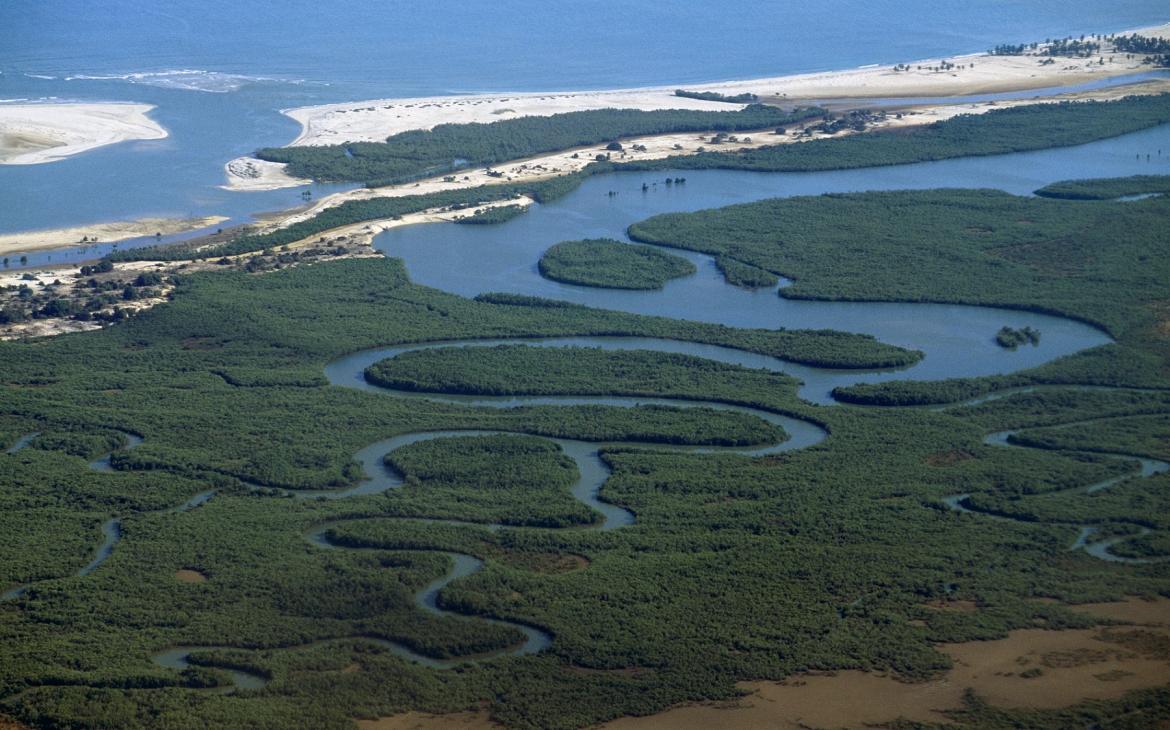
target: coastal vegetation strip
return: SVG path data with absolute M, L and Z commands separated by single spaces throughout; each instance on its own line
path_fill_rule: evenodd
M 685 132 L 732 132 L 780 126 L 820 115 L 822 111 L 815 108 L 786 112 L 771 106 L 753 105 L 737 111 L 716 112 L 681 110 L 642 111 L 630 109 L 609 109 L 503 120 L 485 124 L 441 124 L 430 129 L 397 133 L 380 143 L 360 142 L 329 146 L 265 148 L 255 153 L 261 160 L 287 164 L 286 172 L 295 177 L 334 182 L 359 182 L 371 187 L 390 185 L 565 149 L 602 144 L 626 137 Z
M 506 222 L 523 214 L 527 209 L 526 205 L 508 204 L 485 207 L 476 211 L 471 215 L 458 218 L 454 222 L 462 224 L 497 224 Z
M 686 157 L 626 162 L 620 168 L 633 170 L 694 169 L 735 169 L 788 172 L 817 171 L 903 164 L 959 157 L 991 155 L 1075 145 L 1141 130 L 1170 121 L 1170 93 L 1151 96 L 1132 96 L 1116 101 L 1086 101 L 1031 104 L 995 110 L 979 115 L 961 115 L 922 127 L 811 141 L 801 145 L 776 145 L 739 152 L 710 151 Z

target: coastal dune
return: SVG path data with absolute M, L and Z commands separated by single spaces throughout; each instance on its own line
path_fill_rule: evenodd
M 155 107 L 147 104 L 119 103 L 38 103 L 0 105 L 0 164 L 19 165 L 39 164 L 57 161 L 104 146 L 130 140 L 149 140 L 167 138 L 168 132 L 146 114 Z

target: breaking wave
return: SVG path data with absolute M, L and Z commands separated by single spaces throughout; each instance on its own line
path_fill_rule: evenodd
M 172 70 L 128 73 L 124 74 L 78 74 L 64 77 L 65 81 L 84 80 L 122 80 L 132 83 L 170 89 L 197 91 L 213 93 L 226 93 L 235 91 L 246 85 L 257 83 L 281 83 L 302 84 L 305 80 L 295 79 L 284 79 L 193 69 L 178 69 Z

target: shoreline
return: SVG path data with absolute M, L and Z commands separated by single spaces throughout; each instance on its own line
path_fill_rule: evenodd
M 6 256 L 50 249 L 64 248 L 93 243 L 110 243 L 158 234 L 169 235 L 194 231 L 209 227 L 228 220 L 225 216 L 213 215 L 193 218 L 145 218 L 127 221 L 116 221 L 49 229 L 0 234 L 0 255 Z M 81 241 L 82 236 L 92 240 Z
M 892 64 L 873 64 L 851 69 L 805 73 L 746 80 L 592 91 L 508 92 L 365 100 L 291 108 L 280 111 L 301 124 L 300 134 L 286 146 L 317 146 L 347 142 L 378 141 L 402 131 L 431 128 L 444 123 L 490 122 L 523 116 L 540 116 L 603 108 L 732 110 L 745 105 L 674 96 L 674 90 L 709 91 L 731 95 L 754 92 L 761 100 L 788 103 L 842 98 L 867 99 L 898 97 L 949 97 L 1053 88 L 1148 71 L 1138 56 L 1131 59 L 1105 48 L 1091 58 L 1056 57 L 1055 63 L 1041 65 L 1037 56 L 995 56 L 987 52 L 909 61 L 900 72 Z M 1170 38 L 1170 22 L 1158 25 L 1123 31 L 1115 35 L 1138 34 Z M 935 71 L 944 61 L 956 66 Z
M 107 102 L 93 103 L 65 102 L 57 103 L 0 104 L 0 165 L 31 165 L 55 162 L 102 147 L 126 141 L 163 139 L 169 136 L 168 131 L 147 115 L 156 106 L 142 103 Z
M 443 174 L 410 183 L 371 189 L 362 187 L 331 194 L 302 206 L 256 215 L 254 224 L 245 224 L 256 233 L 269 232 L 311 218 L 322 211 L 351 200 L 404 196 L 526 180 L 532 181 L 571 174 L 586 166 L 601 146 L 593 145 L 464 170 L 453 181 Z M 963 114 L 978 114 L 1014 106 L 1082 100 L 1114 100 L 1128 95 L 1170 93 L 1170 77 L 1099 89 L 1016 100 L 957 102 L 953 98 L 937 104 L 923 103 L 888 109 L 886 119 L 871 124 L 865 132 L 925 125 Z M 166 235 L 195 231 L 228 219 L 220 215 L 183 220 L 156 218 L 73 226 L 67 228 L 0 234 L 0 255 L 77 246 L 81 236 L 92 236 L 101 231 L 101 242 L 110 242 L 151 235 L 161 230 Z M 696 154 L 708 141 L 699 133 L 675 133 L 625 139 L 628 159 L 649 159 Z M 225 172 L 236 162 L 258 162 L 255 174 L 241 184 L 229 182 L 221 188 L 232 190 L 267 190 L 300 186 L 310 183 L 283 173 L 284 164 L 266 162 L 244 157 L 225 164 Z M 807 137 L 772 135 L 770 130 L 743 133 L 737 149 L 811 141 L 829 136 L 818 132 Z M 422 214 L 411 223 L 442 222 L 446 218 Z M 503 178 L 486 175 L 488 170 L 505 173 Z M 833 136 L 860 133 L 845 130 Z M 645 150 L 634 150 L 634 145 L 645 145 Z M 801 126 L 816 124 L 816 118 Z M 324 235 L 335 235 L 337 231 L 326 231 Z M 29 246 L 30 239 L 39 239 Z
M 312 218 L 323 211 L 349 201 L 432 193 L 481 186 L 506 184 L 520 180 L 535 181 L 571 174 L 578 172 L 592 162 L 594 154 L 603 150 L 604 145 L 590 145 L 492 165 L 465 169 L 455 176 L 441 174 L 414 182 L 376 188 L 357 188 L 328 195 L 306 206 L 270 216 L 258 230 L 265 233 Z M 795 134 L 776 136 L 767 130 L 740 133 L 740 139 L 731 146 L 737 149 L 804 143 L 821 139 L 926 125 L 964 114 L 983 114 L 993 110 L 1033 104 L 1083 100 L 1114 100 L 1133 94 L 1170 93 L 1170 78 L 1162 80 L 1047 97 L 997 102 L 979 102 L 913 105 L 890 112 L 883 119 L 870 123 L 864 133 L 847 130 L 832 135 L 814 133 L 806 137 Z M 698 154 L 710 142 L 704 134 L 689 132 L 624 138 L 626 149 L 621 154 L 622 161 L 647 160 Z M 803 129 L 816 124 L 820 119 L 811 119 L 799 126 Z M 502 177 L 488 175 L 488 170 L 503 173 Z M 635 146 L 643 146 L 644 150 L 634 150 Z

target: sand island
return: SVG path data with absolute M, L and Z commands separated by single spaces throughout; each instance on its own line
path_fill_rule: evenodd
M 125 141 L 164 139 L 169 133 L 146 114 L 156 107 L 146 104 L 122 103 L 36 103 L 0 105 L 0 164 L 24 165 L 54 162 L 101 147 Z

